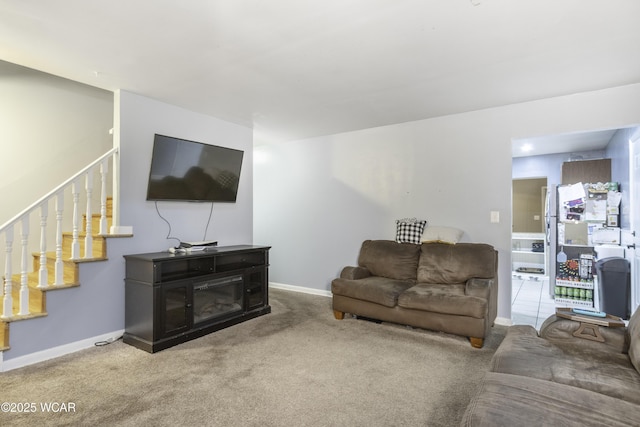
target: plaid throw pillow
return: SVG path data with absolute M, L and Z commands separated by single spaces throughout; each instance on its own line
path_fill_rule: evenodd
M 418 220 L 415 218 L 406 218 L 404 219 L 396 220 L 397 229 L 396 234 L 396 242 L 401 243 L 421 244 L 421 237 L 427 222 L 426 220 Z

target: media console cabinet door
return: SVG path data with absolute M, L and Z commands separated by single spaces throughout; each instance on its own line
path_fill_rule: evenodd
M 158 309 L 160 316 L 155 338 L 158 339 L 172 336 L 190 329 L 192 325 L 191 319 L 192 315 L 191 288 L 191 283 L 182 283 L 177 285 L 162 287 L 158 290 L 160 296 L 158 301 L 159 305 Z
M 267 272 L 266 268 L 254 268 L 246 273 L 245 284 L 245 299 L 246 297 L 245 306 L 247 311 L 262 307 L 268 303 L 267 284 Z

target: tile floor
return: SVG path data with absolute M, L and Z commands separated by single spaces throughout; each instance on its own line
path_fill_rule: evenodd
M 554 301 L 549 295 L 549 281 L 547 277 L 533 278 L 526 276 L 512 275 L 512 317 L 511 319 L 513 324 L 526 324 L 534 326 L 538 331 L 544 321 L 551 315 L 555 313 L 555 305 Z

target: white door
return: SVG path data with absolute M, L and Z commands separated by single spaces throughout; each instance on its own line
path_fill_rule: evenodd
M 631 192 L 630 203 L 631 212 L 630 215 L 631 229 L 633 236 L 633 243 L 635 250 L 632 245 L 628 250 L 631 268 L 631 312 L 633 313 L 640 304 L 640 137 L 630 143 L 630 187 Z

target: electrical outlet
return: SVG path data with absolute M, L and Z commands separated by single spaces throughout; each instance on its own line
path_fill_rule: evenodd
M 491 211 L 490 215 L 490 219 L 491 223 L 499 223 L 499 211 Z

